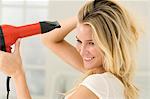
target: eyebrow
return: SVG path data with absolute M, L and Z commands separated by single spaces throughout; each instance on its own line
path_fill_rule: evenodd
M 81 41 L 77 36 L 76 35 L 76 39 L 80 40 Z M 94 41 L 92 40 L 85 40 L 88 41 Z

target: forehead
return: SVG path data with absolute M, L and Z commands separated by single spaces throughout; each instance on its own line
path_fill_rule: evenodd
M 80 39 L 87 40 L 92 39 L 92 27 L 91 29 L 90 25 L 86 24 L 78 24 L 77 26 L 76 33 L 77 31 L 77 35 L 76 36 Z

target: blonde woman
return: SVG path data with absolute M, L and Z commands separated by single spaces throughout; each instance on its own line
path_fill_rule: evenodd
M 78 18 L 74 17 L 62 22 L 60 22 L 61 28 L 52 31 L 42 36 L 42 40 L 45 46 L 46 46 L 59 56 L 66 62 L 72 66 L 85 74 L 81 82 L 71 91 L 65 96 L 65 99 L 138 99 L 138 91 L 133 82 L 133 74 L 135 66 L 134 61 L 134 50 L 138 37 L 138 33 L 135 26 L 129 16 L 126 10 L 118 4 L 113 1 L 107 0 L 96 0 L 94 1 L 88 1 L 80 10 L 78 14 Z M 24 73 L 21 66 L 22 66 L 20 57 L 19 52 L 19 42 L 17 42 L 16 50 L 14 54 L 10 54 L 1 52 L 1 70 L 11 76 L 14 80 L 16 87 L 18 99 L 31 99 L 25 80 Z M 67 42 L 64 38 L 75 28 L 77 33 L 76 35 L 77 43 L 76 48 Z M 10 62 L 5 59 L 7 56 L 14 59 L 14 62 Z M 13 64 L 14 68 L 9 67 L 9 71 L 8 69 L 9 63 Z M 17 57 L 15 59 L 13 57 Z M 4 68 L 7 67 L 7 69 Z

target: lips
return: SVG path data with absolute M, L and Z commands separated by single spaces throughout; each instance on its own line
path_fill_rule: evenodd
M 89 62 L 93 60 L 95 58 L 93 57 L 87 57 L 82 59 L 85 60 L 83 61 Z

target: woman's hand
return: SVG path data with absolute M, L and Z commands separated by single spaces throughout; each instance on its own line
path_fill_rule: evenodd
M 18 74 L 22 73 L 23 69 L 22 71 L 22 60 L 21 59 L 19 47 L 20 47 L 20 40 L 17 40 L 15 44 L 15 49 L 13 53 L 3 52 L 5 51 L 0 51 L 0 71 L 4 72 L 5 74 L 11 77 L 13 76 L 20 75 Z
M 31 98 L 28 87 L 26 81 L 25 74 L 22 68 L 22 61 L 21 59 L 19 47 L 20 47 L 20 40 L 16 40 L 18 41 L 15 44 L 15 49 L 13 53 L 9 53 L 1 51 L 0 52 L 0 71 L 4 72 L 7 75 L 11 77 L 12 77 L 13 81 L 15 85 L 17 95 L 17 99 L 31 99 Z

